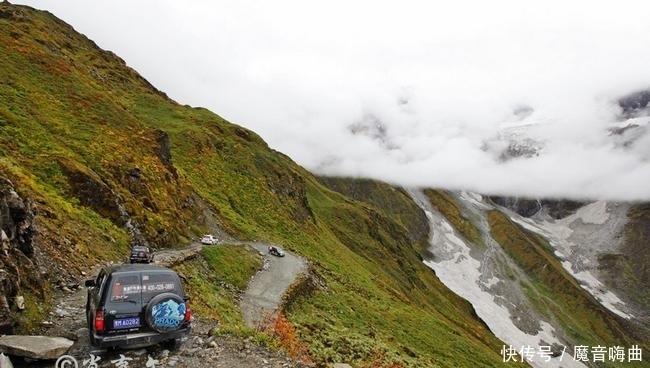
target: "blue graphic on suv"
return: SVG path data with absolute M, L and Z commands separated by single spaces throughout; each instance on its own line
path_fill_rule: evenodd
M 169 300 L 157 304 L 152 307 L 153 321 L 154 326 L 159 329 L 176 328 L 182 323 L 185 317 L 186 309 L 185 303 L 178 303 L 173 300 Z
M 186 340 L 191 330 L 192 319 L 187 296 L 184 292 L 180 277 L 173 269 L 154 265 L 121 264 L 108 266 L 102 269 L 96 279 L 84 282 L 87 288 L 86 316 L 91 345 L 97 348 L 122 347 L 132 348 L 150 346 L 162 342 L 169 343 L 173 349 Z

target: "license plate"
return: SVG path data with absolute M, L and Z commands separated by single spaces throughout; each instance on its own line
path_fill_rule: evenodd
M 140 318 L 138 317 L 135 317 L 131 318 L 115 319 L 113 322 L 113 327 L 116 329 L 129 328 L 136 327 L 140 326 Z

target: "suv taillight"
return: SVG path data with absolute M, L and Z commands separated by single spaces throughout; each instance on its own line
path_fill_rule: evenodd
M 104 331 L 104 312 L 102 311 L 96 311 L 94 323 L 95 331 L 100 333 Z
M 192 318 L 192 316 L 189 304 L 190 303 L 186 302 L 185 301 L 186 309 L 184 316 L 184 322 L 190 322 Z

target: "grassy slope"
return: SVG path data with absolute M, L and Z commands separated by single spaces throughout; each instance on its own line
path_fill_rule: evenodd
M 566 338 L 575 345 L 599 346 L 625 346 L 640 345 L 646 352 L 650 347 L 643 336 L 633 336 L 623 320 L 605 309 L 567 273 L 552 252 L 551 248 L 545 240 L 514 223 L 502 212 L 492 210 L 487 214 L 492 236 L 529 276 L 532 281 L 531 285 L 524 285 L 530 299 L 541 314 L 559 323 L 567 334 Z M 611 362 L 602 366 L 618 366 Z M 644 363 L 634 363 L 643 367 Z
M 219 319 L 222 333 L 250 334 L 251 332 L 245 325 L 236 300 L 238 293 L 244 290 L 249 279 L 262 268 L 263 262 L 259 253 L 241 246 L 224 244 L 217 247 L 204 247 L 198 257 L 174 266 L 174 267 L 185 280 L 191 300 L 190 305 L 194 315 Z
M 130 240 L 109 200 L 89 203 L 83 183 L 91 183 L 118 195 L 129 215 L 140 225 L 147 239 L 161 246 L 177 245 L 202 231 L 200 197 L 215 211 L 225 229 L 238 237 L 263 239 L 278 242 L 310 259 L 326 287 L 292 301 L 289 316 L 311 348 L 317 361 L 342 360 L 381 364 L 402 360 L 417 366 L 495 366 L 500 364 L 500 344 L 474 316 L 471 307 L 445 288 L 420 261 L 410 239 L 411 231 L 383 210 L 353 200 L 325 188 L 314 177 L 281 154 L 270 150 L 256 134 L 227 122 L 207 110 L 180 106 L 159 93 L 114 55 L 96 49 L 95 45 L 47 13 L 1 4 L 0 15 L 0 172 L 12 179 L 21 193 L 37 201 L 42 232 L 38 245 L 49 258 L 73 274 L 102 259 L 121 259 Z M 203 269 L 218 281 L 208 262 L 181 270 L 189 274 L 194 294 L 208 300 L 223 291 L 194 271 Z M 238 327 L 232 298 L 213 299 L 215 311 Z M 161 137 L 168 137 L 173 167 L 167 159 Z M 130 175 L 137 168 L 140 176 Z
M 461 208 L 455 199 L 449 193 L 442 190 L 425 189 L 424 193 L 427 197 L 432 205 L 436 207 L 440 212 L 464 238 L 472 244 L 483 247 L 485 247 L 481 232 L 471 220 L 465 217 Z
M 330 189 L 341 193 L 353 199 L 367 203 L 371 205 L 382 209 L 385 213 L 398 222 L 407 230 L 409 239 L 413 243 L 418 245 L 422 248 L 428 247 L 429 227 L 428 219 L 424 213 L 403 189 L 399 188 L 380 182 L 368 179 L 346 178 L 318 177 L 318 180 Z
M 624 231 L 623 239 L 622 252 L 625 256 L 611 267 L 612 271 L 613 284 L 625 290 L 627 290 L 633 301 L 639 305 L 644 306 L 650 305 L 650 244 L 647 240 L 650 236 L 650 204 L 639 204 L 631 208 L 628 213 L 629 221 Z
M 315 193 L 310 197 L 310 203 L 328 228 L 320 236 L 320 248 L 304 251 L 319 254 L 314 256 L 322 267 L 321 276 L 327 279 L 330 290 L 318 292 L 307 301 L 290 310 L 301 326 L 320 336 L 316 349 L 324 352 L 325 356 L 333 355 L 333 360 L 348 360 L 354 358 L 354 351 L 333 353 L 334 348 L 352 345 L 362 346 L 381 356 L 382 342 L 395 340 L 399 342 L 401 358 L 417 357 L 421 359 L 416 365 L 425 362 L 442 366 L 474 364 L 491 365 L 488 350 L 498 351 L 498 344 L 493 337 L 486 334 L 483 325 L 465 316 L 473 314 L 471 306 L 446 289 L 427 267 L 420 261 L 417 248 L 422 246 L 410 242 L 409 236 L 412 232 L 392 217 L 387 217 L 378 207 L 341 197 L 346 205 L 341 205 L 337 196 L 319 186 L 314 186 Z M 407 196 L 393 189 L 393 197 L 387 196 L 384 203 L 406 202 Z M 467 342 L 476 340 L 484 342 L 484 346 L 472 347 Z M 331 332 L 354 331 L 352 336 L 337 334 Z M 332 315 L 331 311 L 338 311 L 339 319 Z M 412 203 L 412 211 L 420 211 Z M 371 346 L 376 346 L 380 351 L 374 351 Z M 395 324 L 402 326 L 395 330 Z M 342 241 L 345 247 L 338 245 Z
M 79 186 L 86 182 L 92 183 L 86 190 L 91 192 L 102 187 L 114 190 L 133 220 L 139 223 L 147 238 L 160 245 L 173 245 L 185 231 L 185 226 L 194 215 L 181 205 L 192 193 L 184 178 L 175 178 L 157 155 L 159 132 L 142 122 L 128 110 L 132 98 L 141 93 L 152 93 L 136 75 L 108 53 L 98 53 L 94 44 L 45 13 L 27 12 L 21 8 L 3 5 L 3 11 L 18 11 L 15 17 L 2 19 L 0 37 L 0 59 L 1 69 L 0 96 L 2 100 L 0 107 L 0 169 L 17 182 L 23 191 L 30 192 L 47 216 L 42 223 L 45 232 L 62 233 L 62 238 L 51 237 L 50 249 L 69 250 L 71 266 L 98 253 L 113 259 L 124 252 L 128 236 L 121 230 L 113 199 L 98 198 L 92 205 L 80 205 Z M 136 169 L 140 171 L 140 179 L 134 181 L 129 173 Z

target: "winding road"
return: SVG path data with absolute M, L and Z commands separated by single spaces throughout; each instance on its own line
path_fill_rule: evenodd
M 297 278 L 301 274 L 307 271 L 307 262 L 302 258 L 285 251 L 285 257 L 276 257 L 268 254 L 268 247 L 272 245 L 279 245 L 263 242 L 253 242 L 230 240 L 226 240 L 210 246 L 218 246 L 222 244 L 249 245 L 260 253 L 264 259 L 264 268 L 253 277 L 243 295 L 240 303 L 240 307 L 245 323 L 252 328 L 258 328 L 280 307 L 284 294 Z M 199 253 L 203 245 L 196 242 L 182 249 L 169 249 L 156 252 L 154 258 L 156 264 L 171 266 L 194 256 Z
M 302 366 L 272 352 L 255 346 L 245 340 L 227 336 L 210 337 L 208 332 L 216 322 L 197 316 L 189 341 L 184 344 L 180 351 L 169 353 L 159 347 L 153 347 L 146 350 L 120 350 L 101 353 L 102 362 L 97 367 L 113 367 L 109 361 L 117 359 L 123 354 L 131 361 L 133 367 L 144 367 L 146 359 L 152 356 L 161 362 L 170 362 L 167 366 L 201 368 L 226 367 L 236 366 L 245 368 L 270 367 L 289 367 Z M 286 251 L 285 257 L 276 257 L 268 254 L 268 247 L 273 244 L 262 242 L 251 242 L 226 239 L 213 246 L 219 246 L 227 244 L 249 246 L 258 251 L 264 260 L 264 267 L 251 280 L 240 301 L 240 307 L 245 323 L 252 328 L 259 328 L 273 314 L 280 308 L 284 294 L 301 273 L 307 271 L 307 261 Z M 73 290 L 59 291 L 49 320 L 42 323 L 42 335 L 67 337 L 75 342 L 67 354 L 84 359 L 97 352 L 89 345 L 84 309 L 86 289 L 79 285 Z M 184 248 L 159 250 L 154 255 L 154 264 L 169 267 L 197 256 L 204 245 L 194 242 Z M 37 368 L 51 367 L 53 363 L 46 361 L 18 362 L 13 365 L 17 368 Z M 96 266 L 83 274 L 87 278 L 92 278 L 98 273 L 100 266 Z M 247 346 L 245 355 L 241 355 L 242 346 Z M 212 340 L 218 345 L 209 345 Z
M 247 243 L 264 255 L 264 267 L 262 271 L 258 272 L 249 284 L 240 303 L 240 307 L 244 320 L 249 327 L 257 328 L 267 320 L 269 316 L 275 312 L 281 305 L 282 298 L 287 290 L 300 274 L 306 272 L 307 268 L 307 264 L 305 260 L 297 256 L 285 251 L 285 257 L 279 257 L 273 256 L 268 253 L 268 247 L 272 244 L 256 242 L 258 243 Z

